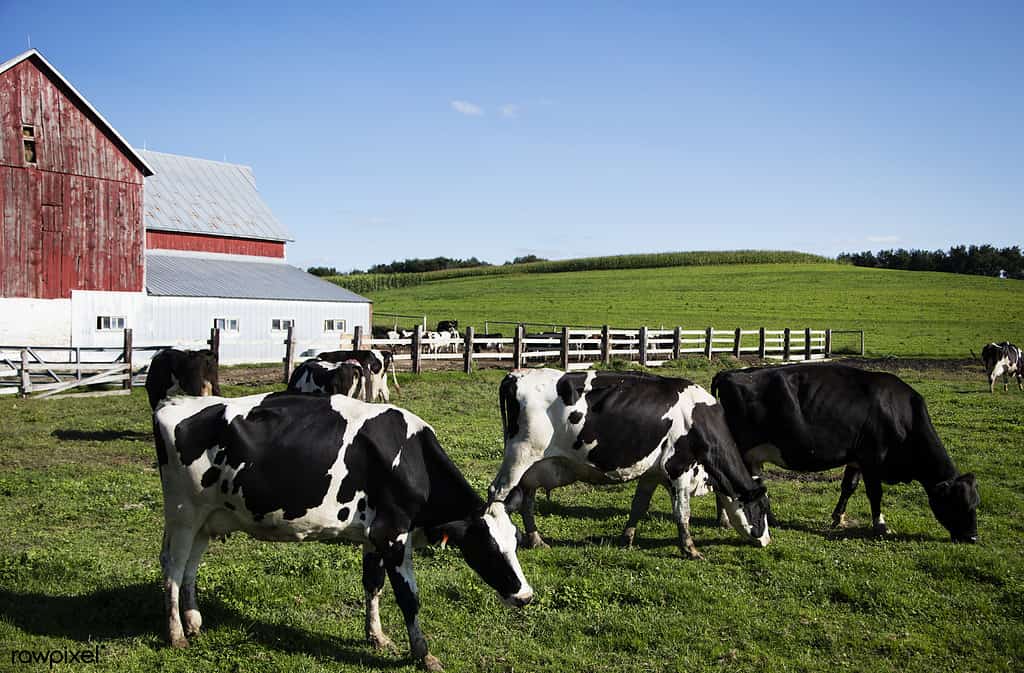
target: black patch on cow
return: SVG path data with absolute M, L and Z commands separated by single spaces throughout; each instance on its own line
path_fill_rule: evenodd
M 221 484 L 220 489 L 222 494 L 227 494 L 227 493 L 229 489 L 229 483 L 227 479 L 226 479 L 221 482 Z
M 168 456 L 166 443 L 154 416 L 152 423 L 154 439 L 158 462 L 159 467 L 168 464 Z
M 359 517 L 360 521 L 366 521 L 366 514 L 364 513 L 360 513 Z
M 201 480 L 201 485 L 203 488 L 207 488 L 216 483 L 220 477 L 221 473 L 220 469 L 216 467 L 211 467 L 203 473 Z
M 223 464 L 226 458 L 226 453 L 222 450 L 217 452 L 218 453 L 214 456 L 213 463 L 215 465 L 219 465 Z
M 517 397 L 517 378 L 510 374 L 503 379 L 499 387 L 499 403 L 505 440 L 517 435 L 519 431 L 519 403 Z
M 166 349 L 154 355 L 148 367 L 145 388 L 152 408 L 166 398 L 175 378 L 184 395 L 198 396 L 202 394 L 204 385 L 209 382 L 213 395 L 220 395 L 217 356 L 208 349 L 194 351 L 174 349 Z
M 568 419 L 571 424 L 578 424 L 582 420 L 583 416 L 582 412 L 577 410 L 569 413 Z
M 182 464 L 187 466 L 216 446 L 220 445 L 221 435 L 224 429 L 223 415 L 226 405 L 222 403 L 218 403 L 205 408 L 193 415 L 181 421 L 174 429 L 175 442 Z
M 348 519 L 349 515 L 349 509 L 346 507 L 342 507 L 339 511 L 337 516 L 339 520 L 344 521 Z
M 232 503 L 228 502 L 223 502 L 223 506 L 227 509 L 234 511 L 236 508 Z
M 365 512 L 367 505 L 367 501 L 365 497 L 359 500 L 357 504 L 357 510 L 360 512 Z
M 597 442 L 587 455 L 587 461 L 603 472 L 607 472 L 635 465 L 651 453 L 659 450 L 672 422 L 664 417 L 672 406 L 679 401 L 679 393 L 691 384 L 686 380 L 646 376 L 626 376 L 602 372 L 593 378 L 591 391 L 583 393 L 586 375 L 573 373 L 562 376 L 556 387 L 563 402 L 571 398 L 574 404 L 581 394 L 585 397 L 587 410 L 582 427 L 573 445 L 577 448 Z
M 323 501 L 330 483 L 328 471 L 336 461 L 347 421 L 331 407 L 329 398 L 285 394 L 275 394 L 267 397 L 244 417 L 235 417 L 224 431 L 221 444 L 225 451 L 227 464 L 236 469 L 245 464 L 234 476 L 234 492 L 242 491 L 246 507 L 258 522 L 271 511 L 282 510 L 284 519 L 297 519 Z

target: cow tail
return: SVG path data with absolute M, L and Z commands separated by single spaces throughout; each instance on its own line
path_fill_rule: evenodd
M 398 393 L 401 394 L 401 389 L 397 379 L 395 364 L 393 356 L 390 363 L 390 368 L 394 385 Z
M 718 372 L 713 378 L 711 383 L 710 392 L 713 397 L 718 398 L 718 388 L 719 390 L 721 372 Z

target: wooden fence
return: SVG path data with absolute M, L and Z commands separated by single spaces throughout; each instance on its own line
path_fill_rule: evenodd
M 831 330 L 805 328 L 720 330 L 710 327 L 702 329 L 652 329 L 645 327 L 634 329 L 563 327 L 559 330 L 535 334 L 526 333 L 523 324 L 515 325 L 512 337 L 477 336 L 472 326 L 457 338 L 430 338 L 418 325 L 408 339 L 376 339 L 367 337 L 359 326 L 351 338 L 342 340 L 341 348 L 380 348 L 394 351 L 396 364 L 405 370 L 419 373 L 426 362 L 461 361 L 463 371 L 471 372 L 475 363 L 507 364 L 511 369 L 542 363 L 555 364 L 565 370 L 588 369 L 596 363 L 608 364 L 614 359 L 633 361 L 647 367 L 658 367 L 668 361 L 690 356 L 712 357 L 717 354 L 785 361 L 826 359 L 831 355 Z

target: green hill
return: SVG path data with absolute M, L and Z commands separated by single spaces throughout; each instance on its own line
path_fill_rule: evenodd
M 938 273 L 870 269 L 830 263 L 784 264 L 746 264 L 497 275 L 430 281 L 417 286 L 369 292 L 378 313 L 426 314 L 431 325 L 440 319 L 454 318 L 482 329 L 484 321 L 523 321 L 536 323 L 666 327 L 703 328 L 803 327 L 866 330 L 868 355 L 917 357 L 968 357 L 988 341 L 1009 340 L 1024 343 L 1024 323 L 1018 315 L 1024 299 L 1024 281 Z

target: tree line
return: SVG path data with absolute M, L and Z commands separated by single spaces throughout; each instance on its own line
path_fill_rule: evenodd
M 897 249 L 881 250 L 876 253 L 869 251 L 854 253 L 841 253 L 837 260 L 859 266 L 866 267 L 920 271 L 936 271 L 972 275 L 999 276 L 1004 273 L 1007 278 L 1024 279 L 1024 256 L 1018 246 L 999 248 L 989 245 L 952 246 L 948 252 L 941 250 Z
M 490 263 L 474 257 L 465 259 L 451 258 L 442 256 L 431 258 L 411 258 L 400 261 L 394 261 L 390 263 L 373 265 L 366 270 L 354 269 L 347 273 L 351 275 L 372 274 L 418 273 L 444 270 L 494 266 Z M 307 269 L 308 273 L 319 276 L 335 276 L 343 274 L 334 267 L 314 266 Z M 533 254 L 517 257 L 510 261 L 506 261 L 503 265 L 519 264 L 548 261 Z

